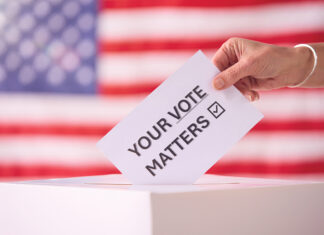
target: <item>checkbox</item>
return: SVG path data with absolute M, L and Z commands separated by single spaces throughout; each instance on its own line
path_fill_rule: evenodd
M 208 107 L 208 111 L 217 119 L 219 117 L 225 112 L 225 110 L 219 103 L 215 101 L 213 104 Z

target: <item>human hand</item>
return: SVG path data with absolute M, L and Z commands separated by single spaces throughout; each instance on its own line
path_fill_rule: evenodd
M 215 54 L 212 60 L 221 72 L 214 79 L 213 84 L 216 89 L 224 89 L 234 84 L 246 97 L 252 101 L 259 99 L 259 90 L 268 90 L 297 85 L 305 79 L 312 69 L 312 54 L 309 49 L 300 47 L 301 48 L 282 47 L 244 39 L 238 38 L 229 38 L 219 49 Z

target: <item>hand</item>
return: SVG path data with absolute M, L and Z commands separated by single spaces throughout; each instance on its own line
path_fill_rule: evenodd
M 311 71 L 313 60 L 311 51 L 307 48 L 303 47 L 295 48 L 277 46 L 239 38 L 231 38 L 224 43 L 215 54 L 212 60 L 221 72 L 214 79 L 213 84 L 216 89 L 224 89 L 232 85 L 234 85 L 248 98 L 252 101 L 259 99 L 259 90 L 267 90 L 296 85 L 303 81 Z

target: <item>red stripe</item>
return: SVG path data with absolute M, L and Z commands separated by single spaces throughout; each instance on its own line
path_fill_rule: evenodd
M 281 163 L 261 162 L 232 162 L 228 163 L 222 159 L 209 169 L 207 173 L 216 174 L 272 174 L 270 175 L 276 174 L 280 175 L 299 174 L 316 174 L 320 173 L 320 174 L 324 173 L 324 156 L 321 156 L 323 160 L 305 161 L 287 162 Z M 282 159 L 285 159 L 285 156 L 282 156 Z
M 31 177 L 36 178 L 34 177 L 45 178 L 67 177 L 86 176 L 93 175 L 114 174 L 121 172 L 114 167 L 105 165 L 87 166 L 74 166 L 52 165 L 40 164 L 34 165 L 12 164 L 6 164 L 0 163 L 0 177 Z
M 281 131 L 279 132 L 286 131 L 299 131 L 297 132 L 304 131 L 324 131 L 324 118 L 322 121 L 321 119 L 317 120 L 308 120 L 306 119 L 302 120 L 298 119 L 300 120 L 295 120 L 275 121 L 264 121 L 264 120 L 260 122 L 252 129 L 251 133 L 256 132 L 270 132 Z
M 162 83 L 160 82 L 150 82 L 142 83 L 136 82 L 138 83 L 134 83 L 120 84 L 122 85 L 116 84 L 117 85 L 111 84 L 100 84 L 98 87 L 98 93 L 101 95 L 112 95 L 117 96 L 122 95 L 120 96 L 129 95 L 146 95 L 150 93 Z M 153 81 L 162 81 L 162 79 L 150 79 Z
M 98 125 L 84 124 L 80 125 L 72 124 L 50 124 L 46 125 L 38 124 L 16 124 L 0 123 L 0 136 L 4 136 L 13 135 L 17 136 L 20 135 L 52 135 L 75 136 L 89 136 L 100 137 L 104 135 L 113 128 L 114 124 L 108 125 Z M 252 133 L 256 132 L 295 131 L 299 132 L 304 131 L 324 131 L 324 116 L 323 119 L 296 119 L 282 120 L 278 121 L 274 120 L 268 121 L 264 120 L 259 123 L 253 128 Z
M 324 90 L 324 88 L 293 88 L 284 87 L 286 88 L 274 89 L 275 90 L 260 91 L 262 97 L 262 94 L 280 94 L 295 93 L 312 94 L 320 93 L 323 94 Z
M 98 87 L 98 93 L 101 95 L 123 96 L 126 95 L 147 95 L 153 91 L 155 89 L 162 83 L 163 79 L 161 78 L 153 78 L 147 80 L 155 81 L 153 82 L 138 83 L 116 84 L 100 84 Z M 262 98 L 262 93 L 288 93 L 286 92 L 292 93 L 301 92 L 305 93 L 324 92 L 324 88 L 311 88 L 313 89 L 305 88 L 296 88 L 292 89 L 290 88 L 282 88 L 280 89 L 273 90 L 267 91 L 263 91 L 261 92 L 261 96 Z M 155 82 L 156 81 L 162 81 L 160 82 Z M 115 80 L 119 80 L 117 79 L 112 79 Z M 143 79 L 139 79 L 137 80 L 141 80 Z
M 106 134 L 110 130 L 111 130 L 114 125 L 93 125 L 85 124 L 79 125 L 71 123 L 72 124 L 20 124 L 0 123 L 0 136 L 2 135 L 6 136 L 7 135 L 52 135 L 75 136 L 102 136 Z
M 139 52 L 144 51 L 167 50 L 186 50 L 190 49 L 194 50 L 203 49 L 215 49 L 220 47 L 228 38 L 227 36 L 226 38 L 204 39 L 205 38 L 197 39 L 190 39 L 186 38 L 180 39 L 161 39 L 157 40 L 149 39 L 134 40 L 120 41 L 122 40 L 114 41 L 101 39 L 98 46 L 101 53 L 116 52 Z M 254 40 L 274 44 L 296 44 L 301 43 L 320 42 L 324 42 L 324 31 L 312 31 L 314 32 L 297 33 L 299 32 L 294 33 L 275 35 L 262 36 L 252 35 L 232 35 L 232 36 L 248 38 Z
M 207 1 L 195 0 L 161 0 L 157 1 L 151 0 L 100 0 L 100 9 L 103 10 L 131 8 L 157 7 L 198 7 L 202 8 L 219 7 L 227 7 L 250 6 L 256 6 L 268 4 L 296 3 L 305 2 L 321 2 L 321 0 L 235 0 L 223 1 L 217 0 L 219 1 L 211 0 Z
M 306 174 L 324 174 L 324 155 L 322 160 L 289 162 L 281 163 L 257 162 L 235 162 L 227 163 L 221 160 L 209 169 L 207 173 L 216 174 L 234 174 L 232 175 L 245 174 L 283 175 Z M 47 165 L 40 165 L 0 164 L 0 177 L 32 177 L 47 178 L 85 176 L 92 175 L 113 174 L 120 173 L 115 167 L 99 165 L 90 167 L 80 166 L 69 166 Z M 283 155 L 282 159 L 284 159 Z

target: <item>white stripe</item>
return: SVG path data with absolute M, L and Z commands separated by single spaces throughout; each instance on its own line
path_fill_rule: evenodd
M 312 133 L 304 132 L 297 133 L 281 132 L 265 133 L 260 133 L 250 134 L 244 138 L 224 157 L 226 161 L 256 161 L 283 162 L 281 163 L 299 160 L 313 160 L 320 159 L 324 160 L 324 132 L 310 132 Z
M 315 91 L 311 89 L 304 91 L 297 91 L 292 89 L 290 90 L 286 90 L 279 93 L 277 91 L 261 93 L 261 97 L 259 101 L 253 103 L 265 116 L 264 120 L 283 120 L 290 121 L 301 119 L 324 119 L 324 91 Z
M 0 136 L 0 163 L 17 163 L 28 164 L 38 163 L 80 165 L 93 164 L 108 164 L 109 162 L 101 152 L 97 149 L 95 145 L 99 138 L 82 137 L 46 136 L 25 136 Z M 258 133 L 250 134 L 238 143 L 234 147 L 229 153 L 224 156 L 224 161 L 245 161 L 286 162 L 323 159 L 324 153 L 324 133 L 309 132 L 297 133 L 281 133 L 276 132 L 272 133 Z
M 118 84 L 120 85 L 132 83 L 159 82 L 166 78 L 178 69 L 190 57 L 196 52 L 192 50 L 190 51 L 161 51 L 138 53 L 111 53 L 100 55 L 98 63 L 98 76 L 102 84 Z
M 60 95 L 14 94 L 0 94 L 0 105 L 1 109 L 0 114 L 0 122 L 7 123 L 35 123 L 40 124 L 44 123 L 75 124 L 113 124 L 129 113 L 142 98 L 132 96 L 131 98 L 126 96 L 122 98 L 110 97 L 102 97 L 87 95 Z
M 17 162 L 23 164 L 43 164 L 41 163 L 49 164 L 80 165 L 96 164 L 100 163 L 105 164 L 110 163 L 98 149 L 97 149 L 95 145 L 99 138 L 66 137 L 62 136 L 57 137 L 53 136 L 2 136 L 0 139 L 0 163 L 13 163 Z
M 256 35 L 264 35 L 293 32 L 306 32 L 316 30 L 322 30 L 324 26 L 324 3 L 320 2 L 306 3 L 294 3 L 285 4 L 277 4 L 251 7 L 199 9 L 191 8 L 156 8 L 116 10 L 104 11 L 99 17 L 99 38 L 106 40 L 121 40 L 175 38 L 214 38 L 227 37 L 231 35 L 247 35 L 251 34 Z
M 131 112 L 144 97 L 144 96 L 105 97 L 79 96 L 34 95 L 0 94 L 0 105 L 1 109 L 0 116 L 0 124 L 4 123 L 13 124 L 17 123 L 22 124 L 72 124 L 105 125 L 114 124 Z M 320 91 L 312 91 L 311 88 L 308 92 L 295 91 L 292 89 L 287 91 L 277 92 L 268 92 L 261 94 L 261 100 L 253 103 L 265 116 L 264 120 L 282 120 L 307 119 L 311 120 L 313 119 L 324 118 L 324 107 L 323 103 L 324 97 L 324 92 Z

